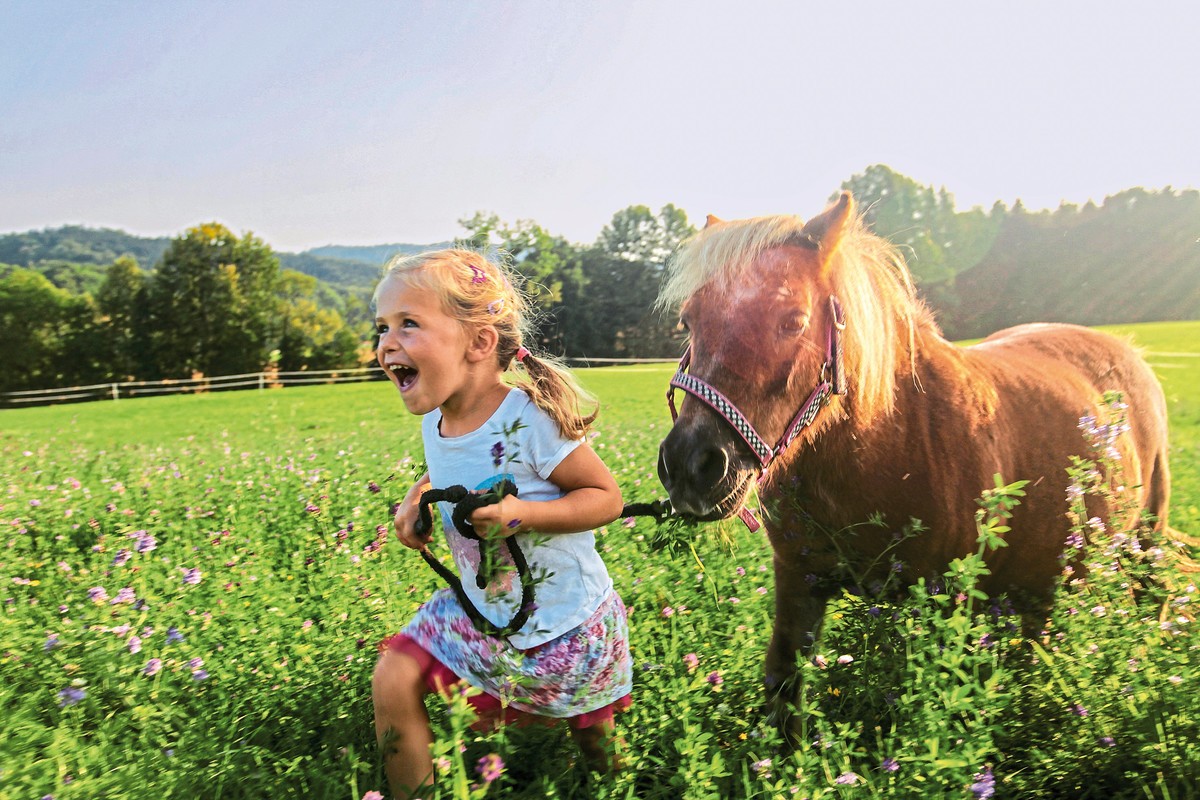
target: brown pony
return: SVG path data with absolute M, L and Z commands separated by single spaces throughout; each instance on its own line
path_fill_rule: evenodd
M 659 473 L 676 512 L 706 521 L 735 515 L 761 472 L 760 499 L 774 556 L 776 620 L 764 667 L 772 717 L 784 720 L 794 691 L 797 653 L 817 639 L 823 614 L 842 544 L 886 572 L 893 559 L 877 557 L 893 546 L 905 580 L 939 576 L 950 560 L 976 551 L 978 498 L 1001 476 L 1005 482 L 1029 480 L 1006 537 L 1009 546 L 989 554 L 985 592 L 1033 599 L 1044 612 L 1061 577 L 1060 556 L 1069 533 L 1067 487 L 1071 457 L 1092 455 L 1080 425 L 1081 416 L 1099 413 L 1105 391 L 1119 391 L 1128 407 L 1129 430 L 1117 444 L 1133 500 L 1165 527 L 1169 492 L 1167 415 L 1163 393 L 1152 371 L 1129 345 L 1101 332 L 1064 324 L 1032 324 L 1009 328 L 965 349 L 945 341 L 929 310 L 916 297 L 909 274 L 893 245 L 866 230 L 849 193 L 807 224 L 789 215 L 724 222 L 711 217 L 706 228 L 684 244 L 671 265 L 659 305 L 678 308 L 690 336 L 689 353 L 673 383 L 687 392 L 676 423 L 660 446 Z M 915 517 L 928 531 L 896 544 L 893 534 Z M 888 527 L 859 526 L 851 543 L 838 535 L 879 512 Z M 762 456 L 761 447 L 780 440 L 778 458 Z M 1108 508 L 1088 508 L 1106 518 Z

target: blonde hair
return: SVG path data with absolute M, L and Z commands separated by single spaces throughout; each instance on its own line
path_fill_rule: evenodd
M 402 280 L 407 285 L 430 292 L 438 299 L 444 311 L 469 331 L 491 326 L 498 334 L 496 353 L 498 370 L 504 372 L 519 364 L 522 370 L 511 372 L 510 383 L 525 392 L 538 407 L 548 414 L 565 437 L 576 440 L 586 435 L 598 414 L 599 402 L 581 387 L 567 367 L 550 356 L 529 354 L 526 343 L 531 337 L 535 321 L 533 309 L 525 293 L 519 287 L 522 277 L 506 265 L 473 250 L 453 248 L 393 258 L 388 264 L 372 298 L 372 305 L 376 306 L 380 289 L 389 280 Z M 592 405 L 590 413 L 580 411 L 583 404 Z M 518 361 L 516 357 L 523 347 L 528 353 Z

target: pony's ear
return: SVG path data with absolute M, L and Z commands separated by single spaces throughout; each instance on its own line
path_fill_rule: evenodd
M 847 221 L 851 219 L 854 212 L 854 201 L 849 191 L 842 191 L 837 201 L 816 217 L 810 220 L 804 225 L 801 235 L 818 246 L 822 265 L 827 264 L 838 244 Z
M 724 222 L 724 221 L 714 215 L 708 214 L 706 220 L 705 228 L 713 227 L 720 224 Z

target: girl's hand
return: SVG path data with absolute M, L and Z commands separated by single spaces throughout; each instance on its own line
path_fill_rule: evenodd
M 528 508 L 529 502 L 513 496 L 506 496 L 497 503 L 481 507 L 473 512 L 468 519 L 480 536 L 507 537 L 525 530 L 523 523 L 523 510 Z
M 394 525 L 397 537 L 404 546 L 417 550 L 425 550 L 431 538 L 432 528 L 423 538 L 416 533 L 416 524 L 419 517 L 419 501 L 424 492 L 432 487 L 427 473 L 412 487 L 398 507 L 394 519 Z

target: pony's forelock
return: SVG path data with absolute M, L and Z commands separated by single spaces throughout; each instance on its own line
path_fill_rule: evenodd
M 709 282 L 715 280 L 720 284 L 727 284 L 763 251 L 799 238 L 804 224 L 802 219 L 793 215 L 778 215 L 740 220 L 723 221 L 705 228 L 686 240 L 668 264 L 667 275 L 657 301 L 657 307 L 661 312 L 677 311 L 689 297 Z

